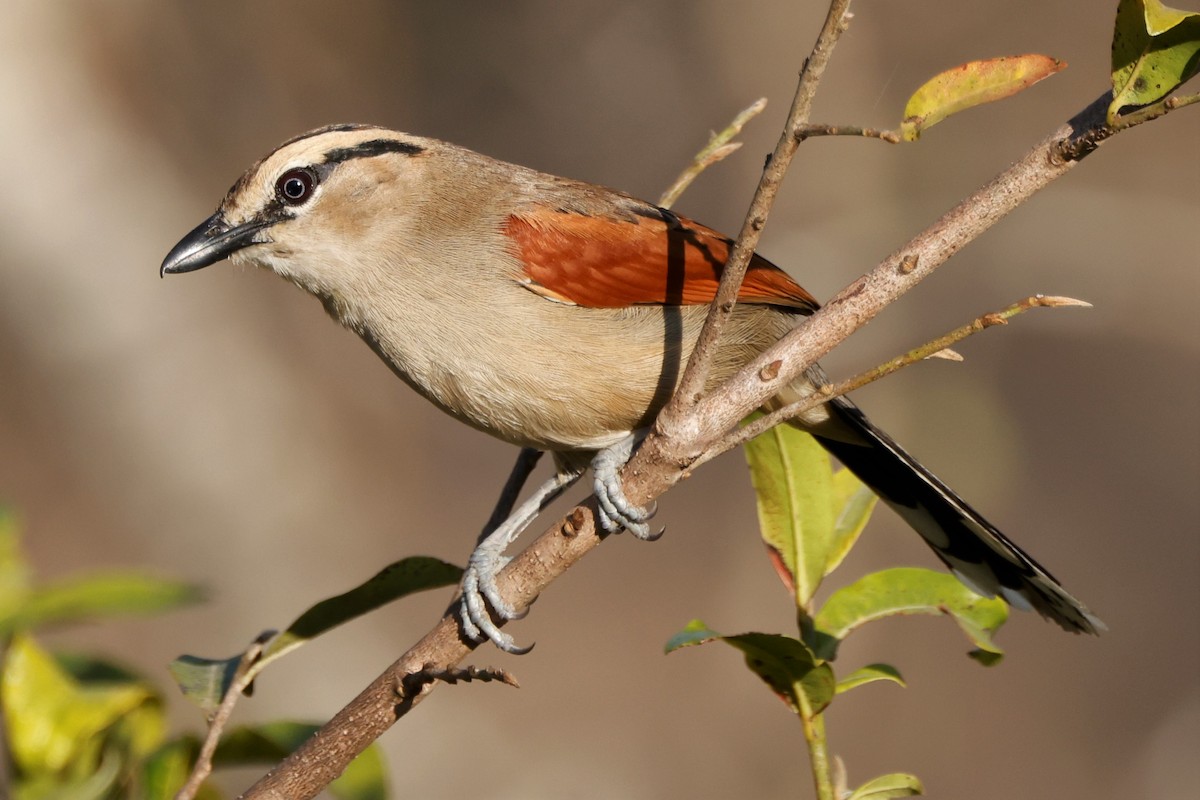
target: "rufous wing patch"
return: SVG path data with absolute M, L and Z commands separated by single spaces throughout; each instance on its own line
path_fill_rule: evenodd
M 525 266 L 522 282 L 533 291 L 555 301 L 596 308 L 616 308 L 642 304 L 675 305 L 710 304 L 715 294 L 732 242 L 712 229 L 666 211 L 622 217 L 585 214 L 548 208 L 541 208 L 509 217 L 505 228 Z M 809 314 L 819 306 L 814 298 L 779 268 L 755 254 L 738 295 L 738 302 L 774 305 Z

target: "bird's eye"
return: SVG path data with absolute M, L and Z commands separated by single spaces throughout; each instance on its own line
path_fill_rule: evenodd
M 298 168 L 287 171 L 279 178 L 275 187 L 277 197 L 283 204 L 295 206 L 306 202 L 310 197 L 317 182 L 316 175 L 310 170 L 306 168 Z

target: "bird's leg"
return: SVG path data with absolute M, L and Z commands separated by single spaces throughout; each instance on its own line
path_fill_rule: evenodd
M 641 430 L 630 434 L 619 442 L 597 453 L 591 462 L 594 478 L 594 492 L 597 498 L 600 523 L 605 530 L 613 534 L 624 528 L 641 540 L 652 541 L 661 537 L 665 528 L 653 533 L 646 523 L 656 512 L 657 507 L 645 508 L 633 505 L 626 497 L 618 475 L 619 470 L 628 462 L 636 445 L 645 437 L 647 430 Z
M 483 537 L 469 559 L 462 586 L 461 613 L 463 632 L 470 640 L 477 641 L 485 637 L 506 652 L 521 654 L 529 651 L 529 647 L 518 647 L 512 637 L 502 632 L 489 615 L 488 605 L 502 621 L 519 618 L 522 614 L 500 596 L 496 581 L 497 575 L 510 559 L 503 552 L 537 516 L 548 505 L 579 479 L 583 469 L 561 470 L 545 482 L 501 523 Z M 532 463 L 526 468 L 522 466 L 523 453 L 509 480 L 493 518 L 499 517 L 504 505 L 512 503 L 507 497 L 514 481 L 524 482 Z
M 477 545 L 481 543 L 510 516 L 518 498 L 529 476 L 542 456 L 543 451 L 523 446 L 493 510 L 477 541 Z

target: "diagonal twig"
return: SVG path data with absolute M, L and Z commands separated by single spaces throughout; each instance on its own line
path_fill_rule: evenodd
M 764 415 L 726 435 L 706 451 L 691 465 L 693 469 L 732 449 L 749 441 L 764 432 L 826 402 L 831 398 L 845 395 L 906 367 L 929 358 L 938 357 L 952 345 L 968 337 L 994 326 L 1007 324 L 1010 319 L 1032 308 L 1090 307 L 1089 303 L 1071 298 L 1038 294 L 1028 297 L 999 311 L 987 313 L 943 335 L 871 369 L 839 382 L 824 385 L 807 397 Z
M 738 114 L 725 129 L 712 135 L 705 147 L 698 152 L 691 162 L 664 193 L 660 197 L 657 204 L 663 208 L 670 208 L 690 185 L 704 170 L 727 157 L 741 147 L 741 143 L 730 141 L 741 132 L 745 125 L 765 109 L 768 100 L 760 98 Z
M 705 385 L 721 331 L 732 311 L 747 268 L 779 189 L 799 143 L 796 129 L 808 121 L 815 93 L 836 44 L 848 25 L 850 0 L 832 0 L 826 19 L 811 53 L 801 71 L 797 89 L 782 133 L 759 182 L 742 227 L 727 259 L 715 297 L 675 393 L 658 417 L 654 427 L 662 436 L 682 435 L 687 412 L 696 404 Z
M 195 797 L 205 779 L 210 775 L 213 767 L 212 761 L 222 734 L 232 715 L 235 706 L 254 678 L 252 667 L 260 656 L 266 643 L 275 635 L 275 631 L 266 631 L 258 636 L 242 655 L 232 679 L 219 705 L 210 717 L 208 730 L 196 761 L 186 783 L 175 795 L 175 800 L 190 800 Z

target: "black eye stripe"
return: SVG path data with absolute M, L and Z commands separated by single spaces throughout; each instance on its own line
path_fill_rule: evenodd
M 406 155 L 417 155 L 423 152 L 424 148 L 415 144 L 394 139 L 382 138 L 361 142 L 351 146 L 341 147 L 330 150 L 325 154 L 324 164 L 336 164 L 359 158 L 368 158 L 390 153 L 394 153 Z

